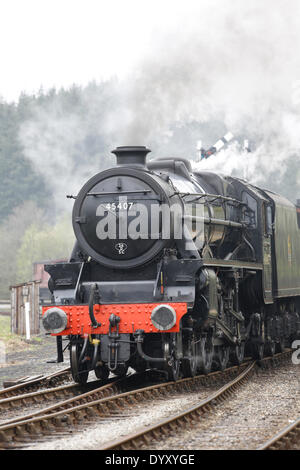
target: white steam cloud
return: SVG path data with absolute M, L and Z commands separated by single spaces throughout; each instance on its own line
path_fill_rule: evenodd
M 54 108 L 42 113 L 38 108 L 21 130 L 20 136 L 27 157 L 48 177 L 61 201 L 63 194 L 77 191 L 86 178 L 110 163 L 107 157 L 101 164 L 101 152 L 107 155 L 110 149 L 118 145 L 148 145 L 159 156 L 161 143 L 171 148 L 174 128 L 197 122 L 203 128 L 203 135 L 196 136 L 208 146 L 212 146 L 220 135 L 206 135 L 205 124 L 224 123 L 224 128 L 235 135 L 249 139 L 254 147 L 253 152 L 246 154 L 236 142 L 218 154 L 197 164 L 198 169 L 209 169 L 246 178 L 255 183 L 278 189 L 280 184 L 286 186 L 280 191 L 295 199 L 297 188 L 289 188 L 284 179 L 287 171 L 292 164 L 296 169 L 295 182 L 300 185 L 299 163 L 300 159 L 300 5 L 298 0 L 253 0 L 249 3 L 238 0 L 204 0 L 183 2 L 165 31 L 163 27 L 156 30 L 151 48 L 139 61 L 126 79 L 121 82 L 108 82 L 105 98 L 92 86 L 84 94 L 84 114 L 79 106 L 77 115 L 61 112 L 59 98 Z M 91 134 L 104 137 L 105 144 L 99 150 L 99 159 L 91 164 L 90 160 L 85 160 L 86 142 Z M 193 144 L 195 152 L 191 153 L 191 142 L 186 142 L 185 157 L 196 158 L 196 140 Z M 74 152 L 79 156 L 74 164 Z

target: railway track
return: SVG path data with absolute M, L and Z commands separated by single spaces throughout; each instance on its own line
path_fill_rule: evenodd
M 37 416 L 42 413 L 46 414 L 58 408 L 70 405 L 75 402 L 82 400 L 86 397 L 95 397 L 94 399 L 106 396 L 115 392 L 119 391 L 116 384 L 117 380 L 112 379 L 100 387 L 99 386 L 100 381 L 89 382 L 84 387 L 74 383 L 30 393 L 0 400 L 0 419 L 2 414 L 15 414 L 15 412 L 21 408 L 33 406 L 35 408 L 39 405 L 44 405 L 43 410 L 32 412 L 29 415 L 9 420 L 12 422 L 24 419 L 29 419 L 30 417 Z M 52 401 L 56 403 L 52 406 L 45 408 L 45 404 Z M 65 401 L 58 401 L 63 399 Z
M 267 441 L 261 446 L 256 450 L 291 450 L 296 449 L 296 443 L 299 450 L 300 434 L 300 418 L 291 424 L 283 429 L 276 435 L 272 438 Z
M 205 399 L 201 401 L 197 404 L 158 422 L 150 426 L 145 427 L 123 438 L 112 441 L 99 448 L 99 450 L 137 450 L 143 447 L 147 448 L 152 444 L 162 441 L 165 437 L 169 437 L 173 433 L 177 433 L 185 426 L 192 426 L 198 420 L 204 417 L 205 414 L 212 411 L 212 409 L 228 398 L 249 379 L 257 366 L 255 361 L 248 365 L 246 369 L 242 372 L 234 379 L 225 385 Z M 285 352 L 272 357 L 263 359 L 259 364 L 262 368 L 268 368 L 281 363 L 290 357 L 291 352 Z
M 207 399 L 203 400 L 196 405 L 159 422 L 151 426 L 148 426 L 124 438 L 113 441 L 100 448 L 100 450 L 120 450 L 139 449 L 144 445 L 148 446 L 152 442 L 156 442 L 167 436 L 170 436 L 170 433 L 178 432 L 181 427 L 187 425 L 192 425 L 194 420 L 198 419 L 222 401 L 227 398 L 248 380 L 254 370 L 256 363 L 253 362 L 247 366 L 246 370 L 241 373 L 234 379 L 214 393 L 210 395 Z
M 96 421 L 101 423 L 101 420 L 113 417 L 121 412 L 142 402 L 148 402 L 154 399 L 160 398 L 164 398 L 173 393 L 186 393 L 197 390 L 204 385 L 208 386 L 217 385 L 237 375 L 247 364 L 232 367 L 222 372 L 220 371 L 214 372 L 205 376 L 201 375 L 193 378 L 187 378 L 174 382 L 161 383 L 106 397 L 93 400 L 94 394 L 98 391 L 89 392 L 76 398 L 59 403 L 50 408 L 39 411 L 37 415 L 14 419 L 10 422 L 5 423 L 0 426 L 0 449 L 15 447 L 19 448 L 23 446 L 27 443 L 37 439 L 61 432 L 67 432 L 68 428 L 73 428 L 83 423 L 87 424 Z
M 66 434 L 69 430 L 92 423 L 100 423 L 118 417 L 125 419 L 124 412 L 135 406 L 159 399 L 166 399 L 177 393 L 198 392 L 200 386 L 218 386 L 230 381 L 229 386 L 222 387 L 220 396 L 215 394 L 210 403 L 203 404 L 202 410 L 207 411 L 234 392 L 238 385 L 244 383 L 255 369 L 254 363 L 247 363 L 222 371 L 214 372 L 208 375 L 182 379 L 176 382 L 161 383 L 113 395 L 114 391 L 109 389 L 110 383 L 106 385 L 109 396 L 95 399 L 95 390 L 66 401 L 58 403 L 51 407 L 40 411 L 35 415 L 15 419 L 11 422 L 5 423 L 0 426 L 0 449 L 23 447 L 27 444 L 48 438 L 52 435 Z M 268 367 L 282 363 L 291 353 L 287 352 L 264 360 L 259 364 L 263 367 Z M 182 422 L 189 422 L 188 413 L 182 418 Z M 196 411 L 190 410 L 194 418 Z M 155 429 L 152 436 L 158 433 Z M 110 445 L 104 448 L 115 448 Z M 238 375 L 240 380 L 235 381 Z
M 23 403 L 29 405 L 32 403 L 36 404 L 37 402 L 41 403 L 45 400 L 56 400 L 53 405 L 31 412 L 27 415 L 23 416 L 17 416 L 5 422 L 1 423 L 0 427 L 9 425 L 23 421 L 31 420 L 39 416 L 46 415 L 59 411 L 66 410 L 73 407 L 104 398 L 119 394 L 131 388 L 139 388 L 144 381 L 147 380 L 147 374 L 134 374 L 121 378 L 114 378 L 109 380 L 103 385 L 99 386 L 100 381 L 89 382 L 83 386 L 76 384 L 72 384 L 41 391 L 26 395 L 23 395 L 0 401 L 0 407 L 6 405 L 14 409 L 18 404 L 19 408 Z M 70 398 L 62 401 L 57 401 L 57 399 L 68 396 L 69 394 Z
M 70 381 L 72 380 L 70 368 L 66 368 L 58 372 L 53 373 L 49 375 L 36 378 L 27 382 L 24 382 L 4 389 L 0 390 L 0 400 L 9 398 L 35 391 L 42 387 L 49 388 L 62 383 L 66 381 Z

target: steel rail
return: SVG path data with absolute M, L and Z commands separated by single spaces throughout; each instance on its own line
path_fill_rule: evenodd
M 249 361 L 239 366 L 235 366 L 222 371 L 217 371 L 206 375 L 202 375 L 183 379 L 173 382 L 162 383 L 146 387 L 136 389 L 135 390 L 96 400 L 90 401 L 88 396 L 84 399 L 84 403 L 65 409 L 59 410 L 59 402 L 57 405 L 57 411 L 39 415 L 32 418 L 0 426 L 0 449 L 22 447 L 27 442 L 31 443 L 36 440 L 43 439 L 53 433 L 66 433 L 68 429 L 72 429 L 78 425 L 96 421 L 98 423 L 110 417 L 115 417 L 117 412 L 122 417 L 123 410 L 135 405 L 142 401 L 147 402 L 158 398 L 156 397 L 167 398 L 176 393 L 185 393 L 198 391 L 200 385 L 218 385 L 226 380 L 231 380 L 249 365 Z M 258 363 L 263 369 L 269 367 L 278 365 L 290 357 L 292 350 L 266 358 Z M 224 397 L 230 393 L 224 391 Z M 210 409 L 210 404 L 206 406 Z
M 255 361 L 249 364 L 246 369 L 233 380 L 219 389 L 218 391 L 213 393 L 207 398 L 201 401 L 196 405 L 161 421 L 151 426 L 144 427 L 135 433 L 133 433 L 124 438 L 115 440 L 103 446 L 98 450 L 120 450 L 139 449 L 143 445 L 148 445 L 152 442 L 157 442 L 171 433 L 169 432 L 176 432 L 183 426 L 187 424 L 189 425 L 204 414 L 209 411 L 215 406 L 226 399 L 248 380 L 255 368 L 256 363 Z
M 125 377 L 112 379 L 107 383 L 101 386 L 75 396 L 66 400 L 58 402 L 53 405 L 31 413 L 25 416 L 20 416 L 1 423 L 0 427 L 24 421 L 31 420 L 36 417 L 53 413 L 57 411 L 67 410 L 69 408 L 104 398 L 107 398 L 120 393 L 127 386 L 132 382 L 138 384 L 139 379 L 146 376 L 143 374 L 133 374 Z M 67 389 L 60 388 L 56 389 L 51 389 L 44 392 L 39 392 L 47 398 L 52 395 L 56 395 L 57 392 L 63 392 Z M 99 381 L 88 383 L 85 385 L 95 386 Z M 78 384 L 72 384 L 67 387 L 74 387 L 79 387 Z M 16 397 L 22 400 L 22 395 L 21 397 Z
M 169 435 L 174 431 L 178 431 L 180 427 L 187 425 L 191 425 L 200 417 L 211 410 L 220 403 L 229 397 L 242 385 L 249 379 L 255 368 L 259 371 L 259 368 L 266 369 L 279 365 L 290 359 L 293 350 L 287 350 L 282 353 L 275 354 L 274 356 L 267 357 L 259 361 L 255 361 L 249 364 L 246 369 L 240 375 L 211 395 L 206 399 L 201 401 L 196 405 L 159 422 L 151 426 L 148 426 L 124 438 L 115 440 L 99 448 L 99 450 L 121 450 L 139 449 L 141 445 L 148 445 L 152 442 L 158 441 Z
M 277 434 L 260 446 L 257 450 L 289 450 L 293 449 L 296 444 L 298 444 L 298 448 L 299 450 L 300 434 L 300 418 L 291 424 L 283 429 Z
M 116 378 L 105 381 L 105 383 L 99 387 L 100 384 L 100 380 L 92 382 L 88 382 L 85 386 L 74 383 L 30 393 L 4 399 L 0 400 L 0 412 L 5 411 L 15 410 L 26 405 L 36 404 L 45 400 L 58 399 L 65 398 L 65 400 L 55 404 L 38 412 L 32 413 L 29 416 L 37 415 L 43 412 L 51 411 L 54 409 L 88 396 L 107 396 L 107 394 L 103 395 L 103 392 L 107 390 L 113 393 L 118 379 Z M 15 421 L 20 420 L 18 417 L 10 421 Z M 66 397 L 71 397 L 67 399 Z
M 6 388 L 0 390 L 0 399 L 8 398 L 19 395 L 19 394 L 26 393 L 30 391 L 36 390 L 42 386 L 47 387 L 53 387 L 54 384 L 60 383 L 66 380 L 71 380 L 71 372 L 69 367 L 59 371 L 46 376 L 39 377 L 27 382 L 23 382 L 10 387 Z
M 6 398 L 0 399 L 0 416 L 5 411 L 10 410 L 15 410 L 26 405 L 34 404 L 45 399 L 49 399 L 49 397 L 53 395 L 53 398 L 58 398 L 65 397 L 70 394 L 70 396 L 77 391 L 80 391 L 80 385 L 72 383 L 73 384 L 69 384 L 60 386 L 47 389 L 39 390 L 35 392 L 27 393 Z
M 224 381 L 225 377 L 230 377 L 230 379 L 246 367 L 248 363 L 229 368 L 224 371 L 219 371 L 206 375 L 202 375 L 191 378 L 182 379 L 176 382 L 167 382 L 137 389 L 105 398 L 89 401 L 89 397 L 86 397 L 86 402 L 81 404 L 47 414 L 43 414 L 27 419 L 7 424 L 0 425 L 0 449 L 23 446 L 17 443 L 23 443 L 28 441 L 32 442 L 33 437 L 37 439 L 58 431 L 66 431 L 67 427 L 73 427 L 82 422 L 106 419 L 118 412 L 142 401 L 150 401 L 159 396 L 165 397 L 173 393 L 184 392 L 188 392 L 198 390 L 200 385 L 208 384 L 217 384 Z M 58 409 L 61 404 L 56 404 Z

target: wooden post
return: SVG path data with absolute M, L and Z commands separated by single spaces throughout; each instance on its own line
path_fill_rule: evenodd
M 27 336 L 39 334 L 40 330 L 40 319 L 39 296 L 39 281 L 32 281 L 30 282 L 10 287 L 11 291 L 11 329 L 12 333 L 29 337 Z
M 11 290 L 11 333 L 15 333 L 16 331 L 16 292 L 15 288 L 12 287 Z
M 30 332 L 31 328 L 30 321 L 30 315 L 31 311 L 30 306 L 30 302 L 25 302 L 24 310 L 25 316 L 25 326 L 26 340 L 30 340 Z

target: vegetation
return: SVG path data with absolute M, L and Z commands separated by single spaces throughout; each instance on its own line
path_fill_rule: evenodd
M 4 220 L 10 213 L 24 201 L 29 200 L 35 201 L 41 207 L 45 207 L 47 202 L 48 193 L 44 191 L 44 181 L 37 173 L 33 167 L 31 162 L 25 157 L 19 139 L 20 124 L 26 115 L 25 104 L 20 100 L 19 105 L 9 104 L 0 101 L 0 173 L 1 177 L 0 192 L 0 220 Z
M 7 103 L 0 99 L 0 267 L 0 299 L 9 299 L 9 286 L 32 279 L 32 262 L 42 259 L 55 259 L 68 258 L 74 241 L 71 220 L 71 211 L 72 205 L 68 200 L 65 206 L 65 196 L 70 192 L 76 192 L 87 178 L 109 164 L 100 156 L 106 153 L 107 144 L 105 132 L 100 131 L 99 114 L 112 104 L 105 84 L 97 85 L 92 83 L 84 89 L 74 86 L 68 90 L 51 90 L 46 93 L 42 90 L 36 95 L 21 94 L 18 103 Z M 91 106 L 92 98 L 96 93 L 99 97 L 98 105 Z
M 26 340 L 20 336 L 15 334 L 11 333 L 11 320 L 9 316 L 5 316 L 0 314 L 0 353 L 5 354 L 19 351 L 23 351 L 25 349 L 33 349 L 41 343 L 42 339 L 38 336 L 31 338 L 30 342 L 26 342 Z M 1 369 L 1 362 L 0 367 Z
M 11 333 L 10 318 L 9 316 L 4 316 L 0 315 L 0 341 L 1 353 L 4 354 L 12 351 L 23 350 L 24 348 L 24 342 L 21 337 Z M 3 342 L 5 349 L 3 351 Z
M 46 223 L 41 226 L 36 222 L 32 223 L 26 230 L 22 239 L 22 243 L 17 253 L 17 280 L 30 279 L 32 272 L 32 264 L 37 260 L 45 260 L 49 259 L 49 252 L 54 259 L 65 259 L 67 255 L 71 252 L 74 242 L 72 235 L 72 228 L 69 218 L 65 217 L 57 222 L 54 226 L 49 225 Z
M 153 156 L 195 156 L 197 141 L 201 138 L 205 148 L 211 145 L 227 130 L 221 122 L 207 122 L 169 123 L 168 133 L 163 129 L 158 130 L 159 124 L 151 120 L 152 112 L 157 117 L 157 103 L 154 109 L 147 109 L 147 102 L 136 102 L 134 96 L 128 95 L 114 79 L 103 83 L 91 83 L 85 87 L 73 86 L 69 89 L 51 90 L 45 93 L 42 89 L 36 95 L 22 94 L 17 103 L 8 103 L 0 99 L 0 299 L 9 299 L 9 285 L 32 279 L 32 262 L 42 259 L 68 258 L 74 240 L 71 222 L 72 203 L 64 197 L 68 194 L 76 194 L 84 182 L 97 172 L 111 165 L 110 151 L 114 146 L 132 143 L 151 146 Z M 282 178 L 271 172 L 265 186 L 284 194 L 294 200 L 300 196 L 293 193 L 299 177 L 299 156 L 295 155 Z
M 6 343 L 12 336 L 10 325 L 10 317 L 0 315 L 0 341 L 4 341 Z

